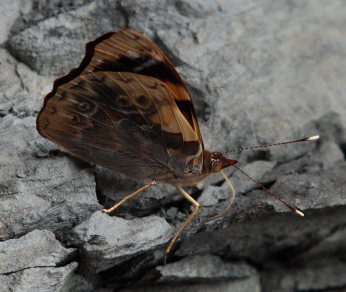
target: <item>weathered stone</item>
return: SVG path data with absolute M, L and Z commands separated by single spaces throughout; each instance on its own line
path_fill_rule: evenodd
M 141 292 L 147 291 L 154 292 L 164 291 L 171 292 L 178 292 L 182 291 L 187 292 L 249 292 L 247 291 L 257 292 L 261 291 L 260 279 L 256 276 L 246 279 L 230 281 L 218 281 L 210 283 L 196 284 L 183 284 L 179 285 L 175 284 L 167 284 L 148 286 L 142 287 L 144 286 L 138 287 L 128 288 L 120 290 L 122 292 L 128 292 L 132 291 Z
M 231 263 L 225 262 L 218 257 L 210 255 L 203 255 L 195 256 L 184 258 L 180 261 L 157 267 L 156 270 L 160 273 L 161 277 L 159 279 L 160 282 L 170 281 L 175 283 L 179 282 L 190 281 L 199 282 L 203 281 L 248 278 L 257 274 L 254 268 L 244 263 Z
M 0 284 L 1 292 L 30 292 L 34 291 L 39 292 L 60 292 L 64 291 L 64 285 L 68 282 L 69 278 L 74 271 L 77 267 L 77 263 L 72 263 L 68 265 L 63 267 L 43 267 L 31 268 L 21 271 L 7 275 L 0 275 Z
M 316 261 L 311 261 L 300 267 L 296 267 L 293 269 L 285 269 L 272 271 L 268 273 L 264 273 L 263 282 L 265 291 L 280 291 L 284 292 L 299 291 L 333 291 L 333 289 L 343 291 L 342 288 L 346 286 L 346 280 L 345 276 L 346 272 L 346 263 L 339 260 L 329 259 L 324 258 Z
M 4 242 L 0 242 L 0 274 L 17 272 L 25 269 L 39 267 L 53 267 L 62 262 L 67 260 L 67 257 L 70 256 L 74 249 L 66 249 L 61 246 L 60 242 L 56 240 L 54 235 L 51 231 L 43 230 L 35 230 L 17 239 L 12 239 Z
M 81 270 L 88 273 L 87 277 L 74 274 L 70 266 L 31 268 L 1 276 L 0 285 L 6 283 L 7 291 L 112 291 L 122 289 L 130 291 L 261 291 L 288 291 L 293 287 L 301 291 L 322 290 L 343 290 L 344 263 L 334 258 L 339 255 L 344 261 L 345 247 L 345 201 L 346 105 L 344 96 L 346 68 L 344 54 L 346 47 L 344 32 L 346 25 L 344 1 L 253 1 L 176 0 L 148 1 L 42 0 L 22 1 L 4 2 L 0 33 L 0 60 L 2 72 L 0 76 L 0 241 L 18 237 L 36 229 L 52 230 L 58 239 L 79 249 Z M 183 232 L 168 259 L 167 278 L 178 273 L 181 280 L 198 271 L 190 261 L 192 255 L 203 255 L 209 276 L 201 283 L 154 283 L 155 277 L 149 278 L 144 286 L 140 279 L 151 270 L 157 277 L 158 265 L 162 265 L 164 242 L 168 241 L 173 231 L 167 223 L 154 216 L 126 221 L 97 213 L 90 221 L 84 221 L 102 207 L 97 201 L 109 206 L 142 186 L 146 182 L 135 182 L 112 173 L 96 170 L 96 175 L 90 166 L 70 157 L 57 146 L 38 136 L 34 117 L 42 105 L 44 95 L 52 89 L 53 74 L 67 72 L 83 58 L 85 43 L 107 31 L 120 29 L 128 26 L 153 39 L 171 58 L 189 86 L 200 124 L 206 149 L 221 151 L 319 134 L 321 141 L 281 146 L 259 151 L 230 152 L 225 155 L 240 161 L 238 165 L 275 193 L 305 212 L 305 218 L 298 217 L 232 168 L 225 170 L 236 186 L 237 198 L 226 216 L 210 222 L 206 220 L 223 210 L 231 192 L 220 175 L 211 176 L 196 189 L 187 189 L 202 205 L 197 215 Z M 157 186 L 127 202 L 114 213 L 127 219 L 156 214 L 164 217 L 177 227 L 184 222 L 194 207 L 172 188 Z M 213 267 L 214 259 L 211 255 L 217 255 L 228 265 L 230 259 L 258 263 L 261 267 L 259 275 L 237 280 L 216 280 L 220 271 Z M 161 229 L 141 237 L 140 233 L 155 225 Z M 107 235 L 117 228 L 123 233 Z M 178 248 L 177 255 L 188 258 L 179 260 L 174 254 Z M 76 225 L 73 238 L 68 236 Z
M 11 52 L 19 59 L 33 69 L 41 74 L 50 75 L 67 73 L 73 66 L 77 66 L 81 60 L 81 56 L 84 52 L 85 43 L 101 34 L 109 31 L 118 30 L 124 27 L 124 17 L 113 1 L 107 0 L 100 2 L 95 1 L 85 5 L 73 11 L 62 13 L 39 22 L 35 25 L 28 28 L 18 33 L 10 39 L 8 44 Z
M 116 214 L 123 213 L 132 213 L 143 216 L 150 214 L 164 205 L 169 202 L 181 200 L 182 196 L 174 187 L 163 183 L 158 183 L 158 184 L 148 189 L 129 200 L 124 204 L 115 212 Z M 98 190 L 105 198 L 104 206 L 111 206 L 118 202 L 128 195 L 134 192 L 149 182 L 150 181 L 136 181 L 132 179 L 108 169 L 101 167 L 96 167 L 96 175 Z
M 0 127 L 1 131 L 0 142 L 2 149 L 0 156 L 0 193 L 1 197 L 0 204 L 0 219 L 8 228 L 11 236 L 19 236 L 35 229 L 45 229 L 56 231 L 58 236 L 70 231 L 70 228 L 87 218 L 94 211 L 101 208 L 96 199 L 94 176 L 89 166 L 80 165 L 71 159 L 63 155 L 49 155 L 49 150 L 59 151 L 57 147 L 40 137 L 35 128 L 35 119 L 31 117 L 20 119 L 8 115 L 0 120 Z M 46 152 L 47 156 L 39 159 L 36 153 L 42 151 Z
M 73 244 L 81 246 L 82 260 L 82 269 L 88 272 L 95 273 L 109 268 L 127 260 L 141 253 L 150 251 L 168 242 L 173 235 L 173 231 L 170 225 L 163 219 L 157 216 L 153 216 L 130 220 L 126 220 L 121 218 L 109 216 L 100 212 L 95 212 L 89 219 L 74 228 L 72 236 Z

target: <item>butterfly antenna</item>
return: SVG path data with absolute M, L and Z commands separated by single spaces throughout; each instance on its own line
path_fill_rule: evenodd
M 268 147 L 281 145 L 288 144 L 296 143 L 300 142 L 313 141 L 319 139 L 319 135 L 314 135 L 316 136 L 312 136 L 296 140 L 287 141 L 283 142 L 268 144 L 259 145 L 247 147 L 242 148 L 238 148 L 230 150 L 225 152 L 225 154 L 231 152 L 237 152 L 246 150 L 250 150 L 262 148 L 266 148 Z
M 231 165 L 234 167 L 244 175 L 247 177 L 260 187 L 267 193 L 271 196 L 273 197 L 284 204 L 284 205 L 297 214 L 303 217 L 304 215 L 304 213 L 297 209 L 293 207 L 289 204 L 283 199 L 278 196 L 265 187 L 260 183 L 245 172 L 235 165 Z

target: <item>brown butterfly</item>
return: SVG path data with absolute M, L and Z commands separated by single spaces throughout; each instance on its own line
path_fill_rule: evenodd
M 103 210 L 108 213 L 112 211 L 128 199 L 160 181 L 174 185 L 196 208 L 176 233 L 166 250 L 168 252 L 181 232 L 198 211 L 199 205 L 182 187 L 194 185 L 212 173 L 220 172 L 223 168 L 233 165 L 238 161 L 226 158 L 219 152 L 212 152 L 205 149 L 191 98 L 186 85 L 175 69 L 172 63 L 156 45 L 138 32 L 127 29 L 117 32 L 107 33 L 86 45 L 86 54 L 79 67 L 54 82 L 53 90 L 45 97 L 44 105 L 37 118 L 37 129 L 42 136 L 60 145 L 73 155 L 82 159 L 117 171 L 135 179 L 149 179 L 153 181 L 127 197 L 111 208 Z

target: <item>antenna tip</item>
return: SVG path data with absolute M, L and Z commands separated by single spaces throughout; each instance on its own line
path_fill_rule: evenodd
M 314 136 L 309 137 L 305 140 L 310 141 L 311 141 L 319 139 L 319 135 L 316 135 Z
M 304 217 L 304 213 L 296 209 L 295 208 L 294 212 L 299 215 L 303 217 Z

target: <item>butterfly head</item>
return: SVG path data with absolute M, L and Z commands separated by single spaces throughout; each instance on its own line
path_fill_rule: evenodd
M 228 167 L 237 163 L 237 160 L 233 160 L 225 158 L 222 153 L 218 152 L 210 152 L 209 160 L 210 166 L 209 164 L 210 170 L 210 172 L 214 173 L 219 172 L 223 169 Z

